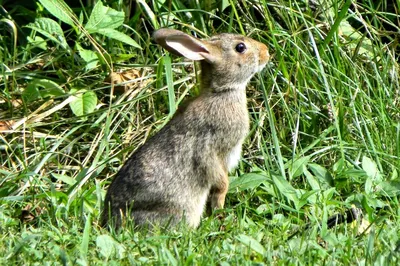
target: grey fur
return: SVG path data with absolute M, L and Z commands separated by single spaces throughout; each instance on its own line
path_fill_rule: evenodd
M 222 208 L 228 187 L 228 173 L 237 164 L 242 143 L 249 130 L 249 120 L 246 100 L 245 87 L 252 76 L 264 67 L 269 58 L 268 50 L 265 45 L 240 35 L 230 34 L 219 34 L 207 40 L 199 40 L 180 31 L 168 29 L 160 29 L 153 34 L 155 41 L 172 53 L 201 61 L 201 94 L 179 109 L 169 123 L 133 153 L 115 177 L 108 190 L 100 223 L 106 226 L 111 215 L 115 227 L 120 227 L 123 221 L 122 217 L 129 216 L 133 218 L 136 225 L 171 223 L 175 224 L 184 219 L 189 226 L 195 227 L 199 225 L 202 213 L 208 197 L 212 208 Z M 239 53 L 234 49 L 238 43 L 244 43 L 248 49 L 243 53 Z

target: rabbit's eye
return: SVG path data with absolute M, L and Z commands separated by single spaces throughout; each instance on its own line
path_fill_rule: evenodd
M 236 45 L 235 50 L 239 53 L 243 53 L 245 52 L 247 48 L 245 44 L 244 43 L 240 43 Z

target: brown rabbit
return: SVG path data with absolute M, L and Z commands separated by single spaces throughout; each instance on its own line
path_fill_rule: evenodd
M 239 162 L 242 144 L 249 130 L 249 121 L 245 88 L 251 77 L 265 66 L 269 58 L 268 49 L 264 44 L 243 36 L 234 34 L 219 34 L 207 40 L 199 40 L 178 30 L 168 29 L 158 29 L 153 36 L 156 42 L 171 53 L 191 59 L 201 61 L 201 90 L 200 95 L 181 108 L 165 126 L 142 146 L 136 150 L 120 170 L 108 189 L 101 221 L 102 225 L 106 225 L 110 218 L 116 228 L 120 227 L 123 217 L 132 215 L 135 225 L 177 223 L 183 219 L 190 227 L 198 227 L 208 198 L 212 208 L 223 208 L 229 183 L 228 174 Z

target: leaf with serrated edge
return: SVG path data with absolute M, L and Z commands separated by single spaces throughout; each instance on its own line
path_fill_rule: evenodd
M 110 38 L 123 42 L 139 49 L 141 49 L 140 45 L 130 37 L 128 35 L 113 29 L 106 28 L 97 30 L 96 29 L 96 33 L 98 33 Z
M 116 28 L 122 25 L 124 20 L 124 13 L 105 6 L 99 0 L 93 9 L 85 28 L 90 34 L 104 28 L 112 29 Z
M 39 0 L 39 1 L 51 14 L 65 23 L 66 23 L 72 26 L 75 26 L 72 16 L 73 16 L 77 17 L 75 15 L 66 3 L 62 0 Z
M 32 29 L 40 33 L 49 39 L 57 43 L 63 47 L 65 49 L 69 48 L 68 47 L 63 31 L 61 27 L 58 23 L 51 19 L 47 18 L 37 18 L 34 23 L 29 23 L 29 24 L 25 26 Z

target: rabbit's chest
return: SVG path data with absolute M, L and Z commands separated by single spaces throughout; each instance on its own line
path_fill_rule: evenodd
M 242 148 L 242 143 L 243 145 L 244 138 L 243 138 L 232 148 L 228 154 L 227 159 L 227 167 L 229 172 L 236 168 L 240 160 Z
M 229 172 L 236 168 L 241 158 L 242 146 L 245 138 L 248 133 L 249 129 L 249 120 L 246 109 L 241 116 L 241 120 L 236 123 L 232 123 L 229 128 L 229 132 L 227 135 L 230 133 L 232 137 L 229 144 L 230 148 L 228 151 L 226 159 L 227 167 Z

